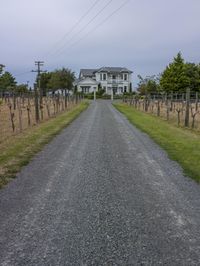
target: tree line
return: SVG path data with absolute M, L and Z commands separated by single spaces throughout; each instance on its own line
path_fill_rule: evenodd
M 63 68 L 61 69 L 57 69 L 51 72 L 48 72 L 40 74 L 40 76 L 36 78 L 36 83 L 35 81 L 36 86 L 41 88 L 43 96 L 44 96 L 48 93 L 46 92 L 52 92 L 50 93 L 54 94 L 56 90 L 61 90 L 61 93 L 65 92 L 67 94 L 73 87 L 73 83 L 75 79 L 75 73 L 71 70 L 67 68 Z M 3 96 L 7 94 L 14 94 L 27 93 L 31 90 L 30 89 L 27 84 L 17 84 L 15 77 L 10 73 L 11 72 L 5 71 L 3 74 L 3 66 L 1 66 L 0 69 L 0 96 L 2 95 Z
M 168 65 L 162 73 L 157 76 L 154 75 L 143 78 L 142 76 L 138 75 L 139 81 L 137 90 L 141 95 L 150 94 L 163 93 L 167 94 L 174 93 L 185 93 L 188 88 L 194 92 L 200 92 L 200 64 L 190 63 L 191 62 L 186 62 L 182 56 L 181 52 L 179 52 L 176 57 L 174 57 L 173 61 Z

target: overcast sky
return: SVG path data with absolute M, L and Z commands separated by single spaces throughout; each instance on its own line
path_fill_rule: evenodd
M 150 75 L 160 73 L 180 50 L 187 61 L 200 63 L 200 0 L 101 0 L 97 1 L 93 0 L 0 0 L 1 31 L 0 48 L 0 63 L 6 65 L 6 70 L 16 76 L 18 82 L 34 81 L 35 73 L 21 74 L 34 69 L 34 60 L 45 60 L 44 70 L 52 70 L 56 68 L 67 67 L 78 73 L 80 68 L 96 68 L 104 66 L 118 66 L 127 67 L 133 71 L 134 86 L 137 84 L 137 75 Z

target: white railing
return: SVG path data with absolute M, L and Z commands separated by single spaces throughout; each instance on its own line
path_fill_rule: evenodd
M 107 82 L 111 84 L 123 84 L 121 83 L 127 82 L 121 79 L 108 79 Z

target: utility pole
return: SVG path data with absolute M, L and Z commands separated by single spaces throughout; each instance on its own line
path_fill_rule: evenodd
M 35 112 L 36 122 L 38 123 L 40 118 L 39 113 L 39 106 L 40 104 L 40 109 L 42 109 L 42 92 L 40 84 L 41 78 L 41 73 L 45 73 L 47 71 L 42 71 L 41 68 L 44 64 L 44 62 L 42 61 L 35 61 L 35 65 L 37 68 L 36 70 L 32 70 L 32 72 L 36 72 L 37 74 L 37 85 L 36 83 L 34 88 L 35 94 Z M 40 100 L 38 104 L 38 90 L 39 92 L 39 98 Z M 43 115 L 42 111 L 41 113 L 41 117 Z

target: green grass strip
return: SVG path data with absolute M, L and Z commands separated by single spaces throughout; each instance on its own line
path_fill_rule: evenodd
M 184 170 L 184 173 L 199 182 L 200 180 L 200 137 L 199 133 L 194 132 L 191 130 L 177 127 L 163 120 L 158 117 L 155 117 L 149 114 L 144 113 L 135 109 L 134 108 L 122 103 L 117 103 L 113 105 L 122 113 L 128 118 L 128 120 L 138 128 L 149 135 L 153 140 L 166 150 L 168 154 L 171 159 L 177 161 L 181 165 Z
M 87 108 L 89 104 L 88 102 L 82 102 L 81 104 L 74 107 L 69 111 L 63 113 L 54 118 L 51 119 L 38 125 L 23 132 L 23 133 L 13 137 L 11 140 L 9 137 L 9 143 L 8 140 L 4 146 L 0 145 L 0 187 L 1 187 L 8 183 L 11 179 L 15 177 L 17 172 L 19 172 L 23 166 L 28 164 L 32 157 L 38 152 L 51 140 L 59 133 L 76 118 L 77 118 L 79 114 Z

